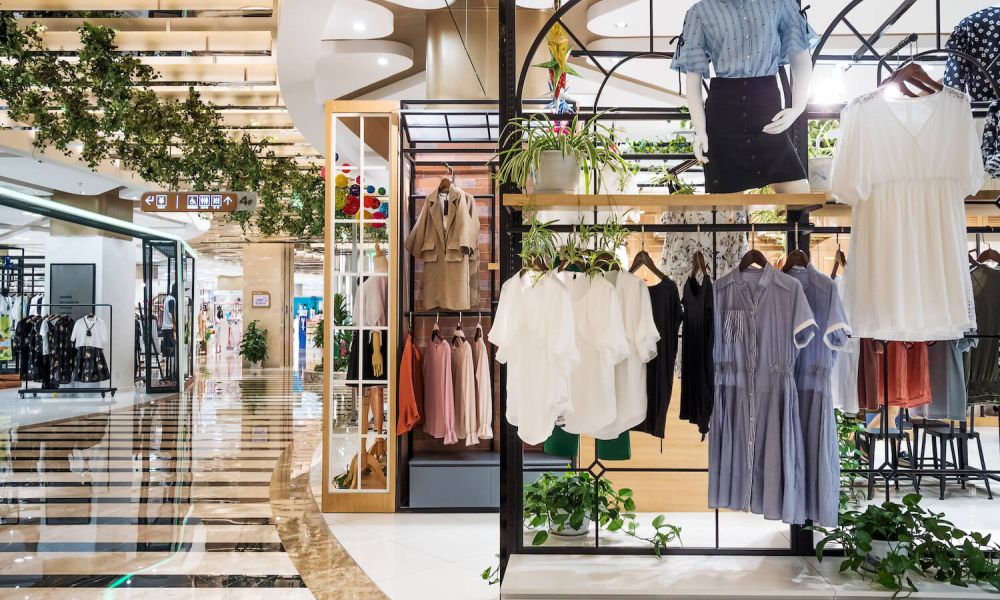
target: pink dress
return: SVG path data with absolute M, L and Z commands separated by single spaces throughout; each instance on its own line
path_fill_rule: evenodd
M 458 440 L 455 430 L 455 412 L 452 373 L 452 358 L 451 345 L 438 336 L 433 336 L 423 356 L 424 408 L 424 431 L 437 439 L 443 438 L 445 444 L 455 444 Z

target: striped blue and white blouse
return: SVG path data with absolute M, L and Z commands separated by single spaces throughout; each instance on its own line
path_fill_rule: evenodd
M 775 76 L 780 65 L 788 64 L 788 56 L 812 48 L 819 39 L 801 12 L 796 0 L 702 0 L 689 9 L 671 67 L 681 73 L 697 73 L 708 79 L 710 75 L 710 63 L 714 68 L 716 77 L 726 78 Z

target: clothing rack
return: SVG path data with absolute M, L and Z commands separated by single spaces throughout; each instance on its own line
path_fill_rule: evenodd
M 105 307 L 108 311 L 108 355 L 107 359 L 109 373 L 108 386 L 79 388 L 73 387 L 30 387 L 28 379 L 24 381 L 24 387 L 17 391 L 22 398 L 30 394 L 33 398 L 41 394 L 99 394 L 103 399 L 109 393 L 113 398 L 117 391 L 116 387 L 111 386 L 114 371 L 113 354 L 113 305 L 105 303 L 83 304 L 50 303 L 36 305 L 47 308 L 70 308 L 84 306 L 88 306 L 94 309 Z M 73 384 L 63 384 L 68 386 Z
M 502 578 L 511 554 L 651 555 L 652 548 L 603 545 L 599 527 L 592 545 L 560 545 L 533 547 L 525 545 L 522 515 L 524 479 L 527 475 L 554 470 L 526 465 L 524 447 L 514 426 L 501 418 L 501 536 L 500 573 Z M 626 225 L 631 231 L 711 233 L 713 264 L 717 249 L 717 233 L 731 231 L 753 233 L 768 231 L 785 233 L 787 248 L 797 247 L 809 252 L 811 234 L 850 234 L 851 227 L 816 226 L 809 220 L 816 207 L 808 207 L 804 210 L 788 210 L 785 224 L 719 224 L 716 220 L 717 210 L 712 210 L 712 223 L 704 225 Z M 862 36 L 848 20 L 849 12 L 866 0 L 850 0 L 825 32 L 813 55 L 813 62 L 878 65 L 885 58 L 874 49 L 875 42 L 895 24 L 901 14 L 893 14 L 870 40 Z M 534 109 L 521 100 L 530 65 L 518 60 L 514 41 L 517 37 L 514 0 L 501 0 L 499 13 L 500 29 L 500 123 L 530 115 Z M 806 556 L 815 555 L 813 532 L 797 524 L 790 526 L 789 546 L 780 548 L 751 548 L 727 546 L 720 542 L 719 513 L 715 510 L 715 543 L 708 547 L 665 548 L 661 554 L 702 555 Z M 501 281 L 505 281 L 522 269 L 519 254 L 521 236 L 527 230 L 522 221 L 520 207 L 506 207 L 499 214 Z M 595 109 L 576 113 L 582 119 L 606 110 L 614 110 L 599 118 L 620 121 L 644 121 L 685 120 L 691 117 L 677 108 L 601 106 L 596 102 Z M 900 477 L 944 475 L 931 469 L 904 469 L 888 464 L 890 441 L 885 437 L 885 461 L 868 469 L 843 470 L 845 474 L 876 477 L 884 487 L 886 498 L 890 497 L 892 484 Z M 595 479 L 618 472 L 658 474 L 704 472 L 708 469 L 659 467 L 643 468 L 609 466 L 598 460 L 584 467 L 575 460 L 571 467 L 558 471 L 591 474 Z M 856 34 L 863 45 L 856 55 L 836 56 L 822 54 L 826 41 L 843 23 Z M 791 134 L 802 156 L 807 152 L 806 124 L 809 119 L 838 119 L 843 106 L 808 106 L 805 116 L 794 126 Z M 606 80 L 622 62 L 651 53 L 654 37 L 652 26 L 649 31 L 650 49 L 606 52 L 588 50 L 581 42 L 574 56 L 600 55 L 619 59 L 616 66 L 598 65 Z M 540 28 L 528 50 L 528 57 L 540 47 L 552 26 L 558 22 L 565 27 L 567 14 L 574 9 L 581 10 L 582 0 L 565 0 Z M 942 50 L 941 0 L 934 0 L 937 14 L 936 50 Z M 500 367 L 499 374 L 501 412 L 506 408 L 506 368 Z M 498 198 L 502 207 L 505 195 L 519 192 L 513 184 L 504 184 L 498 188 Z M 637 157 L 652 160 L 689 160 L 692 155 Z M 947 469 L 947 475 L 982 475 L 984 471 Z M 888 405 L 883 402 L 881 433 L 888 433 Z M 969 227 L 969 233 L 998 233 L 998 227 Z M 973 103 L 974 116 L 982 116 L 989 103 Z M 573 230 L 573 225 L 557 225 L 552 228 L 556 232 Z M 884 398 L 888 398 L 888 377 L 884 377 Z M 913 3 L 904 3 L 897 12 L 905 12 Z M 986 474 L 994 478 L 1000 471 L 987 470 Z M 651 15 L 656 0 L 648 0 Z M 718 274 L 717 265 L 712 264 L 711 274 Z M 885 357 L 883 369 L 888 372 Z
M 416 310 L 416 259 L 402 251 L 398 257 L 400 273 L 405 273 L 406 285 L 400 286 L 398 308 L 398 339 L 403 340 L 414 331 L 415 319 L 459 319 L 465 326 L 464 317 L 478 319 L 487 328 L 492 319 L 498 288 L 496 272 L 487 268 L 497 260 L 497 211 L 495 174 L 496 163 L 488 159 L 495 151 L 495 144 L 499 136 L 499 114 L 493 101 L 432 102 L 445 108 L 427 109 L 425 101 L 402 101 L 401 106 L 399 186 L 404 195 L 406 217 L 397 220 L 399 240 L 404 239 L 414 227 L 418 216 L 417 202 L 425 197 L 417 187 L 417 178 L 431 169 L 455 180 L 455 168 L 476 168 L 489 178 L 489 191 L 472 194 L 476 201 L 485 201 L 490 245 L 489 256 L 480 256 L 480 275 L 485 269 L 489 274 L 489 288 L 481 293 L 489 296 L 488 309 L 486 299 L 481 299 L 481 306 L 463 310 Z M 495 508 L 476 506 L 453 506 L 433 508 L 411 506 L 411 461 L 427 451 L 416 451 L 414 430 L 399 437 L 397 448 L 397 510 L 431 512 L 443 510 L 465 512 L 496 512 Z M 453 461 L 472 459 L 477 455 L 497 455 L 499 434 L 495 434 L 486 448 L 465 450 L 450 449 L 436 454 L 454 455 Z M 496 370 L 492 347 L 488 346 L 491 382 L 496 390 Z M 403 345 L 399 343 L 396 365 L 400 362 Z M 539 105 L 544 105 L 544 101 L 534 101 Z

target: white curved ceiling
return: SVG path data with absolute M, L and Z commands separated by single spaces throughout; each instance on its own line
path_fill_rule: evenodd
M 322 42 L 320 53 L 315 63 L 315 87 L 316 101 L 322 105 L 326 100 L 338 98 L 357 89 L 363 88 L 409 69 L 413 66 L 413 48 L 402 43 L 380 40 L 339 40 Z
M 286 0 L 281 3 L 276 54 L 279 83 L 287 109 L 297 128 L 312 146 L 324 153 L 326 144 L 323 103 L 328 100 L 339 98 L 407 70 L 413 66 L 413 49 L 401 43 L 374 39 L 391 35 L 394 29 L 394 16 L 389 9 L 365 0 Z M 417 0 L 399 0 L 403 2 L 413 2 Z
M 323 33 L 323 40 L 372 39 L 382 38 L 391 35 L 394 29 L 394 16 L 390 9 L 371 2 L 367 0 L 334 0 L 330 6 Z

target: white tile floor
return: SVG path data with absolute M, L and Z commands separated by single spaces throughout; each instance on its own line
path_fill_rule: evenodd
M 496 514 L 401 514 L 327 514 L 326 518 L 331 530 L 348 552 L 391 600 L 494 600 L 499 598 L 499 586 L 490 586 L 480 578 L 481 571 L 497 562 L 499 534 L 499 520 Z
M 13 428 L 71 418 L 97 412 L 106 412 L 110 409 L 118 409 L 159 396 L 148 396 L 141 391 L 129 390 L 118 391 L 113 398 L 109 396 L 103 399 L 98 395 L 91 394 L 77 395 L 67 392 L 60 394 L 21 398 L 16 388 L 0 390 L 0 429 Z

